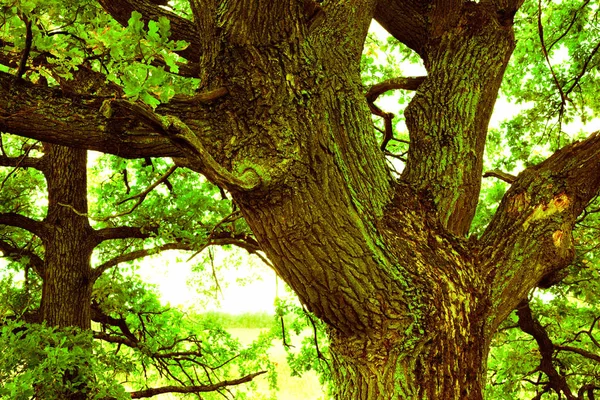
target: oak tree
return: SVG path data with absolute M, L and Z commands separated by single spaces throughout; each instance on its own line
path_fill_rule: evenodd
M 600 190 L 600 138 L 593 134 L 579 143 L 563 136 L 561 124 L 569 119 L 589 117 L 598 107 L 596 84 L 598 60 L 597 6 L 588 1 L 538 2 L 519 0 L 387 0 L 190 1 L 161 4 L 147 0 L 71 1 L 58 12 L 47 1 L 32 1 L 3 9 L 12 29 L 4 38 L 3 64 L 12 69 L 0 74 L 0 131 L 76 148 L 96 150 L 128 158 L 171 157 L 177 165 L 198 172 L 231 195 L 262 249 L 305 306 L 328 325 L 336 399 L 482 399 L 491 339 L 505 319 L 518 307 L 519 326 L 551 351 L 525 302 L 532 288 L 559 283 L 575 256 L 574 230 L 577 220 Z M 558 122 L 552 129 L 537 132 L 555 153 L 543 159 L 521 156 L 525 168 L 515 177 L 498 171 L 488 173 L 511 183 L 487 221 L 474 221 L 480 198 L 486 144 L 498 137 L 487 128 L 504 78 L 507 94 L 535 104 L 536 119 L 520 118 L 506 128 L 509 147 L 532 150 L 518 135 L 543 126 L 544 121 Z M 425 77 L 397 77 L 366 89 L 361 82 L 361 59 L 370 24 L 374 20 L 425 66 Z M 394 88 L 415 91 L 403 113 L 406 124 L 401 171 L 396 175 L 385 157 L 393 156 L 394 117 L 373 103 L 379 95 Z M 540 370 L 548 375 L 550 389 L 576 399 L 549 358 L 542 358 Z M 379 141 L 370 114 L 384 118 Z M 561 49 L 573 59 L 559 68 L 555 62 Z M 507 74 L 516 45 L 515 31 L 524 38 Z M 593 393 L 597 387 L 592 384 L 580 393 Z

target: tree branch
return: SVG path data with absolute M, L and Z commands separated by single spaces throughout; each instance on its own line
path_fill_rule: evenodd
M 427 24 L 427 14 L 430 1 L 412 0 L 378 0 L 373 18 L 387 31 L 398 40 L 416 52 L 423 57 L 425 51 L 424 47 L 427 41 L 427 34 L 426 30 Z
M 29 157 L 9 157 L 0 155 L 0 166 L 7 167 L 14 167 L 33 168 L 39 170 L 43 169 L 43 158 Z
M 266 371 L 260 371 L 255 373 L 244 376 L 244 377 L 232 380 L 226 380 L 214 384 L 189 386 L 167 386 L 156 388 L 152 388 L 139 391 L 130 392 L 131 398 L 145 398 L 167 393 L 198 393 L 215 391 L 227 387 L 246 383 L 258 376 L 268 372 Z
M 181 149 L 184 154 L 188 155 L 191 160 L 198 159 L 201 166 L 199 169 L 210 181 L 219 186 L 222 186 L 235 191 L 250 191 L 258 187 L 262 181 L 260 176 L 256 170 L 251 167 L 247 168 L 238 175 L 231 172 L 217 163 L 198 138 L 196 134 L 185 123 L 175 116 L 168 115 L 164 117 L 154 112 L 148 107 L 138 103 L 134 103 L 123 100 L 115 100 L 114 104 L 119 107 L 125 108 L 135 115 L 141 120 L 163 135 L 171 139 L 172 142 Z
M 508 173 L 506 173 L 500 170 L 492 170 L 490 171 L 486 171 L 483 175 L 484 178 L 489 177 L 494 177 L 499 179 L 510 184 L 512 184 L 516 179 L 517 178 L 513 175 Z
M 119 202 L 118 205 L 119 205 L 132 200 L 137 200 L 132 208 L 127 214 L 130 213 L 145 200 L 146 196 L 159 185 L 167 181 L 170 175 L 172 175 L 178 167 L 176 166 L 171 166 L 165 174 L 164 174 L 156 181 L 149 186 L 143 191 L 126 199 Z
M 542 357 L 540 361 L 539 370 L 548 376 L 549 384 L 556 393 L 560 396 L 561 392 L 565 394 L 567 400 L 576 400 L 576 398 L 572 393 L 567 383 L 566 378 L 557 371 L 553 364 L 553 359 L 555 347 L 544 327 L 534 318 L 528 301 L 524 300 L 519 305 L 517 309 L 517 314 L 519 321 L 519 326 L 523 332 L 527 333 L 535 339 L 539 347 L 540 353 Z
M 600 135 L 595 132 L 587 140 L 569 145 L 557 152 L 539 165 L 527 169 L 520 174 L 505 195 L 493 219 L 480 239 L 482 267 L 490 282 L 495 307 L 491 329 L 495 329 L 499 324 L 543 277 L 561 270 L 570 264 L 574 255 L 574 245 L 572 230 L 577 217 L 597 194 L 600 188 Z
M 399 78 L 393 78 L 372 86 L 366 94 L 366 97 L 370 111 L 375 115 L 382 117 L 384 120 L 384 138 L 379 148 L 385 152 L 387 144 L 393 139 L 393 128 L 392 121 L 394 117 L 393 113 L 384 112 L 376 105 L 374 103 L 380 95 L 388 91 L 396 89 L 416 90 L 425 79 L 425 77 L 412 77 L 406 78 L 403 77 Z
M 0 71 L 0 131 L 14 134 L 52 143 L 98 151 L 112 154 L 127 158 L 154 157 L 183 157 L 182 152 L 167 139 L 139 123 L 134 116 L 116 112 L 106 117 L 101 111 L 105 97 L 65 93 L 59 89 L 51 89 L 41 85 L 36 85 Z
M 4 257 L 15 259 L 26 257 L 29 259 L 29 262 L 35 271 L 40 277 L 44 278 L 44 261 L 38 256 L 33 251 L 13 246 L 4 240 L 0 240 L 0 250 L 4 255 Z
M 212 80 L 210 75 L 214 73 L 218 55 L 220 51 L 221 43 L 221 39 L 219 35 L 217 24 L 216 0 L 190 0 L 190 4 L 194 18 L 195 25 L 199 35 L 203 40 L 200 46 L 201 57 L 198 59 L 200 75 L 199 76 L 204 87 L 209 86 L 206 84 Z
M 6 225 L 20 228 L 26 230 L 39 237 L 44 238 L 46 231 L 44 223 L 16 213 L 0 213 L 0 225 Z
M 118 327 L 125 337 L 112 336 L 101 332 L 94 332 L 94 337 L 112 343 L 120 343 L 132 348 L 138 348 L 139 341 L 130 330 L 124 318 L 114 318 L 104 313 L 97 302 L 93 301 L 91 305 L 92 316 L 92 320 L 99 323 L 116 327 Z
M 372 102 L 376 101 L 379 96 L 384 93 L 388 91 L 399 89 L 408 90 L 417 90 L 420 85 L 426 78 L 426 76 L 421 76 L 417 77 L 402 77 L 392 78 L 374 85 L 367 91 L 366 96 L 368 102 Z
M 25 72 L 27 67 L 27 64 L 31 50 L 33 41 L 32 24 L 31 20 L 27 16 L 23 15 L 20 17 L 25 24 L 26 28 L 26 32 L 25 47 L 24 47 L 16 74 L 17 77 L 21 78 Z
M 567 351 L 575 353 L 580 355 L 584 357 L 597 362 L 600 363 L 600 355 L 590 352 L 586 350 L 570 346 L 558 345 L 554 345 L 555 349 L 563 351 Z

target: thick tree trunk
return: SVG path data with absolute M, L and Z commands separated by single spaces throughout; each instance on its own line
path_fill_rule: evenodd
M 244 160 L 253 151 L 266 151 L 257 138 L 267 138 L 279 150 L 270 165 L 261 165 L 260 171 L 271 170 L 268 183 L 254 192 L 232 191 L 254 233 L 281 275 L 310 310 L 330 325 L 337 399 L 481 399 L 489 341 L 490 292 L 483 278 L 475 244 L 464 240 L 476 208 L 482 172 L 482 157 L 488 123 L 506 64 L 514 47 L 511 25 L 500 25 L 494 13 L 474 4 L 468 15 L 453 20 L 425 49 L 428 74 L 406 113 L 411 139 L 408 161 L 401 185 L 393 185 L 386 171 L 383 156 L 374 141 L 363 93 L 357 91 L 358 71 L 353 68 L 352 52 L 339 49 L 334 59 L 320 54 L 331 50 L 330 46 L 302 48 L 292 64 L 282 61 L 269 67 L 267 50 L 251 51 L 222 63 L 257 77 L 255 90 L 250 90 L 247 82 L 225 82 L 237 102 L 246 97 L 245 111 L 252 112 L 241 119 L 257 121 L 257 109 L 264 107 L 264 123 L 254 124 L 267 130 L 233 134 L 244 139 Z M 285 85 L 288 90 L 271 99 L 240 94 Z M 316 85 L 321 71 L 326 71 L 327 85 Z M 291 77 L 285 82 L 272 81 L 273 77 Z M 251 157 L 264 162 L 265 156 Z

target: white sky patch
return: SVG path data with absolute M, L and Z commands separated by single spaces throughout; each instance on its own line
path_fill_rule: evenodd
M 172 306 L 187 309 L 192 309 L 197 312 L 218 311 L 234 314 L 249 312 L 263 312 L 274 313 L 274 304 L 276 297 L 289 297 L 283 288 L 283 284 L 276 276 L 275 272 L 255 257 L 250 257 L 242 250 L 232 250 L 214 249 L 214 275 L 209 261 L 204 266 L 205 270 L 201 272 L 192 272 L 192 266 L 196 260 L 187 261 L 189 253 L 166 252 L 159 256 L 153 257 L 142 264 L 137 273 L 144 281 L 156 286 L 162 300 Z M 197 293 L 200 288 L 213 287 L 208 293 Z M 235 265 L 230 260 L 230 255 L 242 262 Z M 220 290 L 215 288 L 215 276 Z

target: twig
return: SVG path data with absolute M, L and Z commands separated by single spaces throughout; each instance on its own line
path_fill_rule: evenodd
M 213 384 L 207 385 L 185 386 L 168 386 L 156 388 L 151 388 L 139 391 L 129 392 L 132 399 L 152 397 L 159 394 L 170 393 L 191 393 L 210 392 L 225 388 L 228 386 L 233 386 L 248 382 L 258 376 L 266 373 L 268 371 L 260 371 L 234 380 L 226 380 Z
M 168 171 L 164 174 L 156 181 L 143 191 L 142 192 L 121 201 L 116 204 L 120 205 L 132 200 L 136 199 L 138 200 L 132 209 L 126 213 L 131 213 L 136 208 L 144 201 L 147 195 L 159 185 L 168 179 L 169 176 L 173 174 L 178 167 L 174 165 L 170 167 Z
M 544 35 L 544 31 L 542 21 L 542 6 L 541 1 L 543 0 L 538 0 L 538 33 L 540 40 L 541 48 L 551 73 L 556 86 L 560 93 L 561 99 L 561 108 L 560 113 L 562 116 L 566 102 L 570 100 L 564 92 L 562 87 L 559 82 L 551 63 L 549 55 L 545 44 Z
M 483 175 L 483 177 L 494 177 L 506 182 L 510 184 L 512 184 L 516 181 L 517 177 L 511 174 L 495 169 L 497 170 L 486 171 Z
M 212 228 L 207 238 L 207 242 L 197 251 L 188 258 L 187 261 L 188 263 L 190 261 L 199 254 L 211 244 L 211 240 L 214 236 L 216 232 L 217 228 L 226 223 L 234 221 L 242 216 L 239 210 L 231 213 L 225 217 Z
M 214 255 L 211 248 L 210 250 L 209 248 L 209 255 L 212 274 L 214 281 L 216 285 L 217 292 L 215 294 L 215 298 L 217 298 L 217 294 L 220 293 L 222 297 L 224 296 L 217 276 L 215 267 L 214 262 Z
M 19 159 L 13 170 L 10 171 L 0 184 L 0 190 L 2 190 L 7 180 L 13 175 L 23 162 L 27 159 L 29 154 L 33 147 L 34 146 L 29 146 L 26 150 L 22 157 L 19 157 Z M 30 140 L 28 139 L 24 142 L 24 146 Z M 4 149 L 3 152 L 4 154 Z
M 17 77 L 21 78 L 26 71 L 27 63 L 31 51 L 33 38 L 32 29 L 32 23 L 30 19 L 26 15 L 22 15 L 21 19 L 22 19 L 26 26 L 26 34 L 25 45 L 19 65 L 18 69 L 16 73 Z

